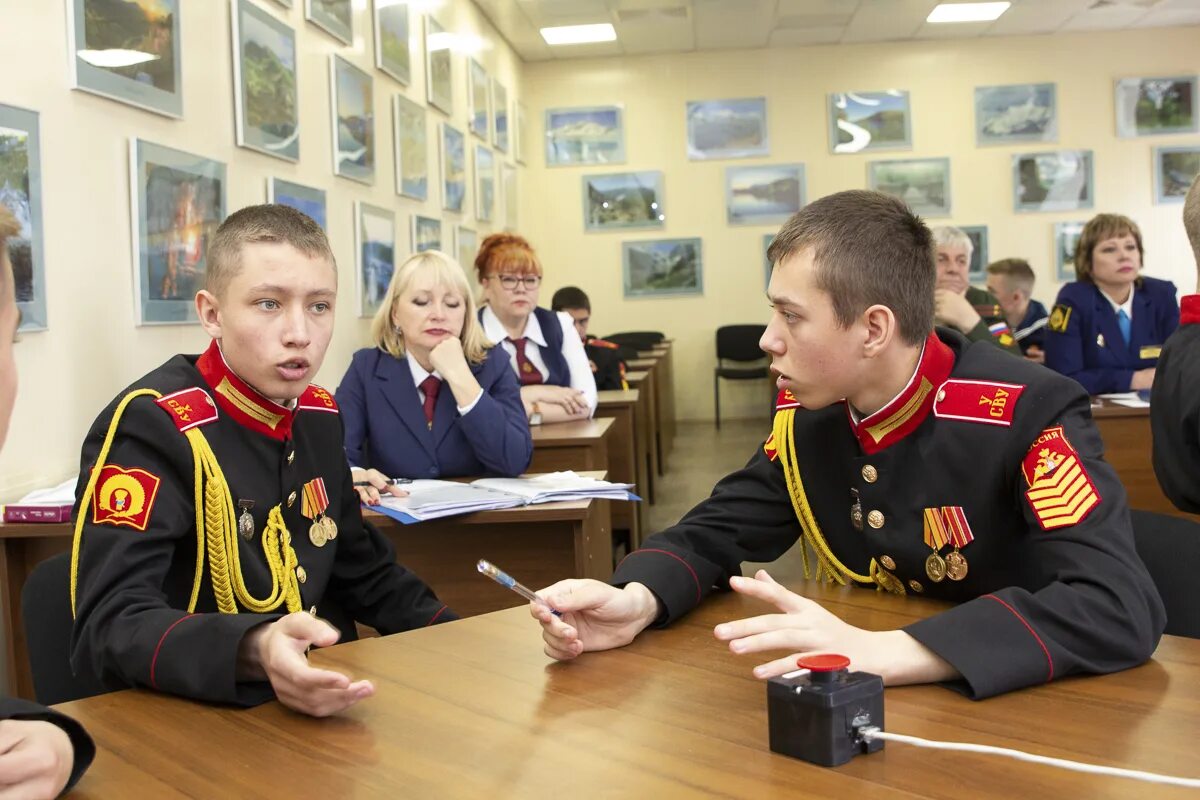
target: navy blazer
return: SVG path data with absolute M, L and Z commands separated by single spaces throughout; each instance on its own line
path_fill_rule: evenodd
M 428 426 L 407 359 L 397 359 L 377 347 L 357 351 L 335 394 L 345 428 L 345 451 L 351 466 L 377 469 L 389 477 L 432 478 L 487 475 L 508 477 L 520 475 L 528 468 L 533 452 L 531 435 L 520 396 L 520 387 L 503 348 L 491 347 L 483 364 L 471 364 L 471 370 L 484 391 L 476 404 L 464 417 L 458 413 L 455 399 L 448 386 L 443 386 L 437 396 L 432 429 Z
M 1133 372 L 1156 366 L 1161 347 L 1178 326 L 1179 316 L 1175 285 L 1169 281 L 1145 277 L 1134 290 L 1130 343 L 1126 343 L 1122 337 L 1112 305 L 1094 284 L 1082 282 L 1066 283 L 1060 290 L 1050 317 L 1045 340 L 1046 366 L 1078 381 L 1091 394 L 1129 392 Z

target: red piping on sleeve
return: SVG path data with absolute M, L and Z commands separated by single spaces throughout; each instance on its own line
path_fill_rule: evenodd
M 996 601 L 1013 614 L 1025 627 L 1033 637 L 1045 655 L 1049 666 L 1048 675 L 1045 682 L 1050 682 L 1054 676 L 1054 667 L 1052 657 L 1043 641 L 1025 619 L 1010 605 L 995 595 L 988 594 L 983 597 Z
M 150 667 L 150 683 L 153 689 L 158 689 L 155 672 L 157 659 L 162 646 L 166 638 L 174 629 L 178 625 L 183 621 L 192 617 L 197 616 L 197 614 L 189 614 L 173 622 L 161 636 L 159 641 L 156 646 L 152 659 Z
M 697 598 L 698 603 L 702 598 L 702 591 L 699 579 L 692 566 L 683 559 L 677 555 L 668 551 L 659 549 L 639 549 L 625 557 L 627 559 L 639 554 L 652 553 L 662 554 L 670 557 L 676 560 L 684 566 L 690 574 L 696 586 Z
M 443 605 L 438 611 L 430 620 L 427 624 L 426 627 L 432 626 L 437 619 L 443 612 L 447 610 L 448 606 Z

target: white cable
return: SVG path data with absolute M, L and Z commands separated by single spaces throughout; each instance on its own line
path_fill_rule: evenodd
M 972 752 L 1004 756 L 1024 761 L 1048 765 L 1081 772 L 1134 779 L 1154 783 L 1167 784 L 1192 788 L 1200 788 L 1200 779 L 1178 777 L 1137 770 L 1130 770 L 1089 764 L 1063 759 L 1036 755 L 1013 749 L 961 742 L 946 742 L 883 731 L 874 727 L 861 729 L 860 734 L 863 740 L 879 739 L 895 741 L 933 749 Z

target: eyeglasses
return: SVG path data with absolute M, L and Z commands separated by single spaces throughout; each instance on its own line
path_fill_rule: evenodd
M 537 289 L 541 281 L 541 277 L 537 275 L 514 275 L 502 274 L 494 276 L 499 280 L 502 287 L 507 290 L 512 290 L 516 288 L 518 284 L 523 284 L 527 290 Z

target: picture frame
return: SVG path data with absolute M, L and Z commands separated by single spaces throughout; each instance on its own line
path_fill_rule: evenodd
M 465 134 L 444 121 L 441 125 L 440 151 L 443 209 L 458 213 L 463 212 L 467 182 Z
M 479 244 L 478 235 L 475 230 L 464 226 L 458 226 L 456 230 L 456 240 L 455 255 L 456 259 L 466 274 L 472 297 L 479 298 L 482 292 L 474 266 L 475 258 L 478 252 Z
M 730 166 L 725 169 L 725 199 L 727 223 L 731 225 L 777 225 L 784 222 L 803 207 L 806 201 L 805 168 L 802 163 L 743 166 Z
M 1056 83 L 1036 83 L 976 87 L 974 91 L 976 138 L 977 146 L 1031 142 L 1056 142 L 1058 138 L 1058 125 Z
M 289 206 L 304 213 L 315 221 L 320 227 L 328 232 L 326 194 L 324 190 L 295 183 L 276 177 L 267 178 L 267 202 Z
M 557 108 L 547 109 L 545 113 L 546 160 L 547 166 L 556 166 L 586 164 L 622 164 L 626 161 L 623 116 L 623 108 L 619 106 L 593 106 L 591 107 Z
M 338 55 L 330 54 L 330 75 L 333 166 L 334 174 L 368 185 L 373 185 L 375 180 L 375 130 L 373 80 L 370 74 Z
M 1074 267 L 1076 248 L 1079 239 L 1086 223 L 1082 221 L 1069 221 L 1054 223 L 1054 239 L 1056 255 L 1056 279 L 1061 282 L 1071 282 L 1077 279 Z
M 274 3 L 282 7 L 282 8 L 289 9 L 293 8 L 293 0 L 273 0 Z
M 968 270 L 968 282 L 979 284 L 986 282 L 989 251 L 988 250 L 988 227 L 984 225 L 964 226 L 957 226 L 970 238 L 972 245 L 972 253 Z
M 664 173 L 660 171 L 643 171 L 586 175 L 582 177 L 583 218 L 585 231 L 599 231 L 615 229 L 650 228 L 663 228 L 665 221 L 664 190 Z
M 453 115 L 452 51 L 450 38 L 441 24 L 430 13 L 424 16 L 424 29 L 426 72 L 426 94 L 428 104 L 449 116 Z
M 1156 147 L 1153 152 L 1154 166 L 1154 187 L 1156 204 L 1178 204 L 1184 202 L 1192 183 L 1200 172 L 1200 146 Z
M 519 196 L 518 191 L 518 171 L 514 165 L 507 163 L 501 164 L 505 214 L 504 230 L 513 231 L 518 228 Z
M 396 231 L 394 211 L 355 200 L 354 207 L 355 219 L 356 291 L 358 299 L 358 314 L 360 318 L 374 316 L 386 296 L 396 265 Z
M 506 87 L 493 78 L 492 88 L 493 136 L 493 144 L 495 149 L 503 153 L 508 153 L 510 148 L 509 117 L 508 96 Z
M 305 0 L 305 19 L 327 33 L 335 39 L 347 45 L 353 45 L 354 41 L 353 32 L 353 15 L 352 0 Z
M 405 86 L 411 85 L 410 18 L 410 3 L 403 0 L 372 0 L 375 61 L 376 68 Z
M 1115 81 L 1115 106 L 1117 135 L 1122 138 L 1200 132 L 1200 98 L 1197 75 L 1123 78 Z
M 928 217 L 946 217 L 951 215 L 950 158 L 925 158 L 915 159 L 868 161 L 868 188 L 889 194 L 906 202 L 913 212 Z
M 398 195 L 420 201 L 428 200 L 429 172 L 427 115 L 424 107 L 401 94 L 396 94 L 393 99 L 393 133 L 396 191 Z
M 528 116 L 527 111 L 520 101 L 514 103 L 514 139 L 513 143 L 514 157 L 517 163 L 525 165 L 527 149 L 531 141 L 528 135 L 527 122 Z
M 831 93 L 828 98 L 830 143 L 831 153 L 842 154 L 881 150 L 912 150 L 911 111 L 909 92 L 905 90 L 888 89 L 881 91 L 849 92 Z
M 133 0 L 115 5 L 104 0 L 67 0 L 67 22 L 70 53 L 70 75 L 72 87 L 175 119 L 183 119 L 182 43 L 179 0 Z M 129 41 L 143 41 L 150 52 L 143 50 L 132 51 L 126 46 Z
M 468 129 L 475 136 L 488 142 L 490 135 L 490 119 L 491 115 L 490 102 L 490 78 L 485 68 L 473 58 L 469 58 L 467 62 L 468 70 Z
M 414 214 L 411 219 L 410 229 L 411 239 L 411 250 L 413 254 L 430 250 L 438 250 L 444 252 L 450 248 L 443 248 L 443 228 L 441 220 Z
M 765 97 L 688 101 L 686 107 L 687 153 L 689 160 L 702 160 L 764 156 L 769 155 L 769 141 Z
M 249 0 L 231 0 L 232 53 L 235 102 L 235 138 L 238 146 L 294 163 L 300 159 L 300 131 L 296 41 L 293 29 Z
M 622 243 L 622 256 L 624 297 L 629 298 L 660 296 L 672 296 L 703 295 L 703 275 L 702 242 L 700 238 L 675 238 L 654 240 L 628 241 Z
M 1093 158 L 1091 150 L 1061 150 L 1032 153 L 1017 154 L 1012 157 L 1013 168 L 1014 210 L 1020 212 L 1062 211 L 1089 209 L 1094 206 L 1093 174 Z
M 494 155 L 490 149 L 484 145 L 476 144 L 475 149 L 475 212 L 476 219 L 482 222 L 493 221 L 496 199 L 496 183 L 495 160 Z
M 769 258 L 767 254 L 771 244 L 777 234 L 777 232 L 763 234 L 761 242 L 764 273 L 764 287 L 768 287 L 770 282 L 774 264 Z
M 32 110 L 0 104 L 0 203 L 9 209 L 20 226 L 20 232 L 7 240 L 7 249 L 13 275 L 13 289 L 20 316 L 19 330 L 28 332 L 48 329 L 45 243 L 40 140 L 40 114 Z
M 194 300 L 195 292 L 203 287 L 207 266 L 207 244 L 226 216 L 226 164 L 215 160 L 134 138 L 130 142 L 130 192 L 135 302 L 138 326 L 193 323 L 197 321 Z

